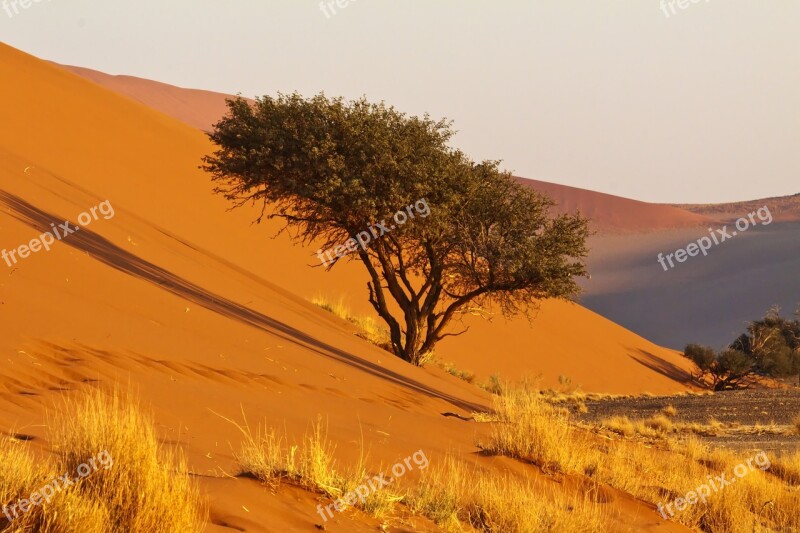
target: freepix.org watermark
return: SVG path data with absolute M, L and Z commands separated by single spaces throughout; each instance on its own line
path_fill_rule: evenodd
M 690 257 L 695 257 L 701 252 L 705 257 L 713 246 L 718 245 L 734 237 L 740 232 L 744 232 L 757 225 L 756 215 L 762 226 L 772 223 L 773 218 L 768 207 L 764 206 L 756 211 L 749 213 L 745 218 L 744 216 L 736 220 L 735 224 L 736 230 L 729 231 L 727 225 L 720 229 L 713 229 L 709 228 L 709 236 L 704 236 L 689 244 L 684 248 L 679 249 L 666 255 L 662 252 L 658 253 L 657 260 L 665 271 L 676 266 L 672 258 L 679 263 L 685 262 Z
M 388 223 L 385 219 L 378 223 L 372 224 L 365 230 L 350 238 L 344 243 L 326 251 L 318 250 L 317 255 L 323 265 L 327 266 L 349 253 L 356 252 L 360 248 L 365 251 L 368 244 L 404 224 L 409 220 L 415 219 L 418 214 L 422 219 L 430 215 L 431 211 L 426 199 L 423 198 L 401 210 L 397 211 L 392 218 L 394 224 Z
M 677 9 L 684 10 L 688 8 L 689 6 L 703 1 L 708 4 L 709 0 L 660 0 L 660 8 L 666 18 L 667 18 L 678 13 Z
M 698 503 L 705 503 L 707 498 L 725 487 L 734 483 L 738 478 L 742 478 L 755 469 L 753 463 L 762 471 L 769 469 L 772 464 L 764 451 L 761 451 L 753 457 L 747 459 L 745 463 L 739 463 L 733 468 L 734 477 L 727 479 L 725 473 L 718 476 L 708 476 L 707 482 L 700 485 L 693 490 L 686 493 L 683 498 L 677 498 L 672 501 L 665 504 L 663 502 L 658 504 L 658 510 L 664 519 L 668 519 L 665 509 L 671 518 L 676 513 L 672 510 L 673 504 L 677 512 L 683 511 L 690 505 L 694 505 Z
M 321 503 L 317 507 L 317 511 L 325 522 L 334 516 L 331 508 L 337 512 L 341 512 L 349 506 L 353 506 L 358 500 L 363 505 L 369 495 L 374 493 L 391 484 L 398 478 L 403 476 L 415 466 L 421 471 L 428 467 L 429 461 L 421 448 L 410 456 L 405 458 L 402 462 L 397 462 L 391 469 L 392 478 L 387 478 L 385 474 L 381 473 L 370 479 L 365 479 L 365 483 L 323 508 Z
M 79 226 L 71 225 L 69 220 L 57 225 L 52 222 L 51 230 L 42 234 L 28 243 L 11 250 L 2 249 L 0 256 L 10 268 L 20 260 L 28 258 L 31 254 L 41 250 L 50 251 L 50 247 L 56 242 L 78 231 L 82 227 L 88 226 L 93 221 L 98 220 L 101 214 L 106 221 L 116 214 L 109 200 L 107 200 L 82 213 L 77 218 Z
M 24 9 L 28 9 L 35 3 L 41 3 L 45 0 L 3 0 L 2 5 L 3 9 L 9 17 L 12 18 L 20 13 L 20 8 Z M 52 0 L 46 0 L 47 1 L 48 2 Z
M 11 505 L 3 505 L 2 511 L 9 523 L 31 509 L 44 503 L 50 503 L 51 499 L 59 493 L 95 472 L 101 467 L 105 470 L 112 468 L 114 463 L 113 459 L 108 451 L 104 450 L 84 463 L 77 466 L 77 476 L 72 478 L 68 472 L 59 478 L 55 478 L 49 483 L 30 494 L 29 498 L 24 498 Z
M 337 14 L 336 7 L 342 9 L 347 8 L 350 2 L 354 2 L 357 0 L 322 0 L 319 5 L 320 9 L 325 15 L 327 19 L 330 19 L 332 16 Z

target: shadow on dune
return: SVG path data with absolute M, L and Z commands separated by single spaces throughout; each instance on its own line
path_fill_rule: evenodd
M 631 358 L 640 364 L 664 376 L 677 382 L 687 384 L 691 382 L 691 376 L 687 371 L 672 363 L 641 349 L 637 349 L 638 354 L 628 354 Z
M 306 333 L 224 297 L 210 292 L 191 282 L 143 259 L 117 246 L 103 237 L 83 227 L 78 231 L 67 236 L 59 242 L 90 254 L 99 261 L 117 270 L 153 284 L 164 290 L 226 317 L 262 330 L 322 355 L 355 367 L 372 375 L 423 394 L 446 401 L 460 408 L 472 411 L 483 409 L 483 407 L 434 390 L 419 382 L 377 365 L 319 340 Z M 0 202 L 10 209 L 9 215 L 43 233 L 51 231 L 51 224 L 60 224 L 65 220 L 46 212 L 10 193 L 0 190 Z M 70 221 L 70 228 L 75 225 Z

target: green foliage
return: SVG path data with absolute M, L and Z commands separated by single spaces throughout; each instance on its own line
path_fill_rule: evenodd
M 684 355 L 695 363 L 700 371 L 700 377 L 711 375 L 714 390 L 723 390 L 739 388 L 745 379 L 753 374 L 756 370 L 751 357 L 740 351 L 732 349 L 726 349 L 716 354 L 712 348 L 695 344 L 688 344 L 684 350 Z
M 716 353 L 711 348 L 694 344 L 687 345 L 683 354 L 696 364 L 702 376 L 709 374 L 713 377 L 714 389 L 719 390 L 738 387 L 744 378 L 755 373 L 767 376 L 781 377 L 797 375 L 800 383 L 800 318 L 790 320 L 781 316 L 777 308 L 773 308 L 762 319 L 751 322 L 746 332 L 739 336 L 726 350 Z
M 692 360 L 702 372 L 708 372 L 716 358 L 712 348 L 695 344 L 688 344 L 684 351 L 685 356 Z
M 476 163 L 447 145 L 454 133 L 449 122 L 405 115 L 388 106 L 360 100 L 349 102 L 320 94 L 312 98 L 282 94 L 277 97 L 264 96 L 251 105 L 243 99 L 229 100 L 229 114 L 218 123 L 210 137 L 219 149 L 205 160 L 204 170 L 212 174 L 218 192 L 239 206 L 251 202 L 261 207 L 261 216 L 282 218 L 298 242 L 318 242 L 323 249 L 339 245 L 406 206 L 425 200 L 431 216 L 401 225 L 363 247 L 354 248 L 343 258 L 361 262 L 370 276 L 369 300 L 389 329 L 392 352 L 410 362 L 421 365 L 438 341 L 450 334 L 448 324 L 471 306 L 498 305 L 506 316 L 529 312 L 543 298 L 572 298 L 580 292 L 575 279 L 585 275 L 587 220 L 578 215 L 551 216 L 552 200 L 516 182 L 495 160 Z
M 760 320 L 754 321 L 747 327 L 747 333 L 743 334 L 732 343 L 731 347 L 743 352 L 753 359 L 758 371 L 765 375 L 780 377 L 795 375 L 800 379 L 800 317 L 790 320 L 780 315 L 778 307 L 774 307 Z

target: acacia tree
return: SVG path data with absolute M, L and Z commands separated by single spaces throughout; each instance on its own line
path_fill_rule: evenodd
M 700 372 L 698 381 L 702 382 L 706 375 L 710 374 L 713 380 L 712 384 L 713 390 L 720 391 L 740 388 L 746 380 L 756 373 L 756 368 L 751 357 L 741 351 L 729 348 L 716 353 L 712 348 L 695 344 L 688 344 L 684 350 L 684 355 L 696 364 Z
M 369 275 L 368 290 L 370 304 L 388 326 L 393 353 L 412 364 L 421 365 L 439 340 L 454 334 L 449 327 L 454 319 L 471 307 L 497 305 L 506 316 L 529 312 L 544 298 L 573 299 L 580 291 L 575 279 L 585 275 L 587 220 L 579 215 L 550 215 L 552 200 L 519 184 L 494 161 L 474 162 L 447 144 L 455 132 L 448 121 L 406 115 L 382 103 L 327 98 L 323 94 L 307 99 L 295 94 L 264 97 L 252 103 L 240 98 L 228 100 L 229 113 L 208 134 L 218 149 L 205 159 L 203 169 L 212 174 L 218 192 L 239 206 L 252 202 L 261 208 L 257 223 L 265 216 L 281 218 L 297 243 L 320 243 L 323 249 L 340 245 L 407 206 L 423 200 L 430 208 L 430 216 L 400 225 L 364 246 L 351 249 L 345 259 L 360 261 Z
M 747 326 L 747 331 L 735 340 L 731 347 L 741 351 L 753 358 L 760 373 L 771 376 L 782 377 L 793 375 L 798 376 L 798 385 L 800 385 L 800 309 L 798 309 L 795 320 L 790 320 L 781 316 L 779 307 L 775 306 L 769 310 L 762 319 L 753 321 Z

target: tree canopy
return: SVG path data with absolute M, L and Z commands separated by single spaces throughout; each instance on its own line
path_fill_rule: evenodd
M 253 202 L 261 209 L 257 222 L 265 216 L 281 218 L 297 242 L 317 244 L 321 250 L 337 247 L 348 252 L 327 265 L 331 269 L 342 259 L 359 261 L 370 275 L 367 290 L 369 301 L 388 327 L 393 353 L 412 363 L 421 365 L 439 341 L 452 333 L 450 323 L 469 307 L 497 305 L 508 316 L 530 311 L 544 298 L 573 298 L 580 292 L 576 279 L 585 275 L 587 220 L 579 215 L 551 214 L 552 200 L 516 181 L 497 161 L 475 162 L 448 144 L 455 132 L 448 121 L 406 115 L 382 103 L 326 97 L 322 94 L 310 98 L 281 94 L 276 97 L 265 96 L 252 103 L 240 98 L 228 101 L 229 112 L 209 135 L 218 149 L 204 160 L 204 169 L 212 175 L 217 191 L 238 206 Z M 403 224 L 391 223 L 393 214 L 423 203 L 430 213 Z M 377 224 L 388 228 L 364 246 L 356 237 Z

